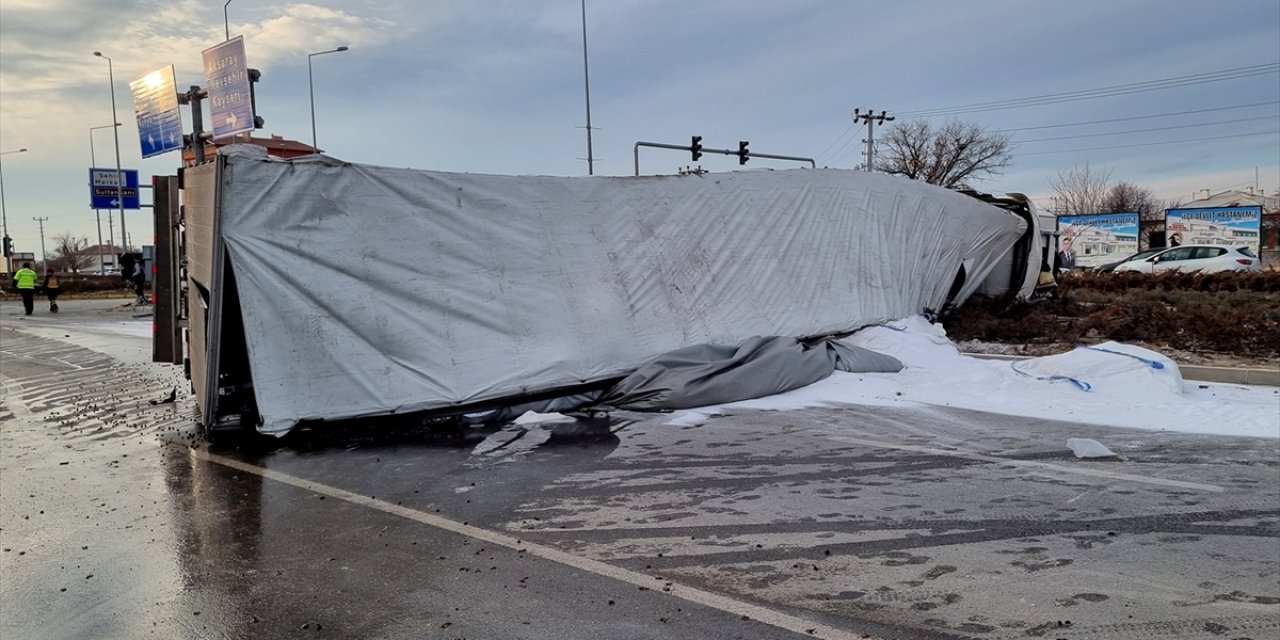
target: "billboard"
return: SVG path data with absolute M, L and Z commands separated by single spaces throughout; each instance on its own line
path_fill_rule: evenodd
M 1093 268 L 1126 258 L 1138 252 L 1139 213 L 1118 213 L 1063 216 L 1057 219 L 1059 238 L 1059 250 L 1056 262 L 1059 269 L 1084 268 Z
M 1260 248 L 1262 210 L 1260 206 L 1241 206 L 1182 209 L 1171 209 L 1166 212 L 1166 241 L 1168 246 L 1199 244 L 1249 247 L 1257 256 Z

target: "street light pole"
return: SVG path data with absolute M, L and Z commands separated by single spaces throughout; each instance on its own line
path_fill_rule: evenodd
M 590 102 L 589 75 L 587 45 L 587 28 L 585 8 L 585 0 L 581 2 L 582 12 L 583 53 L 584 71 L 584 82 L 586 102 L 586 128 L 587 150 L 588 175 L 593 175 L 594 164 L 594 160 L 592 148 L 592 132 Z
M 224 6 L 224 17 L 225 39 L 229 41 L 229 25 L 227 9 L 232 0 L 227 0 Z
M 103 258 L 101 230 L 101 210 L 95 207 L 95 213 L 97 226 L 98 242 L 99 275 L 105 275 L 105 262 Z M 91 167 L 96 168 L 96 154 L 94 148 L 93 131 L 100 129 L 116 127 L 120 126 L 118 122 L 112 125 L 106 125 L 90 128 L 89 135 L 91 150 Z M 109 220 L 109 229 L 112 233 L 108 238 L 114 245 L 113 233 Z
M 5 241 L 5 245 L 7 248 L 10 236 L 7 231 L 7 212 L 5 211 L 4 198 L 3 181 L 2 162 L 0 162 L 0 222 L 3 226 L 3 237 Z M 0 156 L 19 153 L 28 152 L 27 147 L 15 150 L 0 152 Z M 8 271 L 8 265 L 6 261 L 5 270 Z
M 315 118 L 313 72 L 312 58 L 316 56 L 332 53 L 347 51 L 348 46 L 340 46 L 335 49 L 308 54 L 308 69 L 312 131 L 313 135 L 313 153 L 319 153 L 317 142 Z
M 114 125 L 113 132 L 115 147 L 116 172 L 117 176 L 117 199 L 122 230 L 122 238 L 126 238 L 126 225 L 124 213 L 124 182 L 122 176 L 120 161 L 119 139 L 118 134 L 119 120 L 117 116 L 114 88 L 113 65 L 112 59 L 104 55 L 99 51 L 95 51 L 94 55 L 107 60 L 109 67 L 109 78 L 111 94 L 113 121 Z M 123 251 L 128 252 L 129 248 L 126 241 Z

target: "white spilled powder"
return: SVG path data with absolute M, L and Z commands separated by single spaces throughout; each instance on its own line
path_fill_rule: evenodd
M 1094 458 L 1111 457 L 1115 456 L 1114 452 L 1101 443 L 1096 440 L 1088 438 L 1068 438 L 1066 444 L 1077 458 Z
M 917 317 L 865 329 L 844 340 L 848 343 L 890 355 L 902 361 L 905 369 L 897 373 L 837 373 L 813 385 L 784 394 L 675 414 L 682 424 L 695 424 L 697 420 L 691 413 L 707 416 L 724 409 L 784 410 L 838 404 L 887 406 L 934 405 L 1085 424 L 1192 433 L 1280 438 L 1280 388 L 1206 383 L 1184 384 L 1176 364 L 1157 352 L 1112 342 L 1046 357 L 1017 361 L 985 360 L 962 355 L 940 326 Z
M 528 411 L 515 419 L 514 423 L 518 425 L 524 425 L 537 424 L 547 422 L 571 420 L 573 419 L 559 413 L 540 413 L 532 411 Z

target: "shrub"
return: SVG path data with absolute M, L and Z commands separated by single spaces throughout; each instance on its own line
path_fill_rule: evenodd
M 1063 278 L 1054 297 L 1027 303 L 975 298 L 947 317 L 947 331 L 954 339 L 1033 343 L 1057 342 L 1066 343 L 1112 340 L 1137 342 L 1189 351 L 1212 352 L 1264 358 L 1280 357 L 1280 272 L 1198 274 L 1177 272 L 1153 275 L 1131 273 L 1109 274 L 1076 273 Z

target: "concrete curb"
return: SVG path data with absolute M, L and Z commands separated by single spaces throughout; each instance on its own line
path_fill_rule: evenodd
M 1184 379 L 1206 382 L 1268 386 L 1280 386 L 1280 369 L 1213 367 L 1177 363 Z M 1025 356 L 998 354 L 964 353 L 964 355 L 982 359 L 1011 361 L 1028 359 L 1033 356 Z

